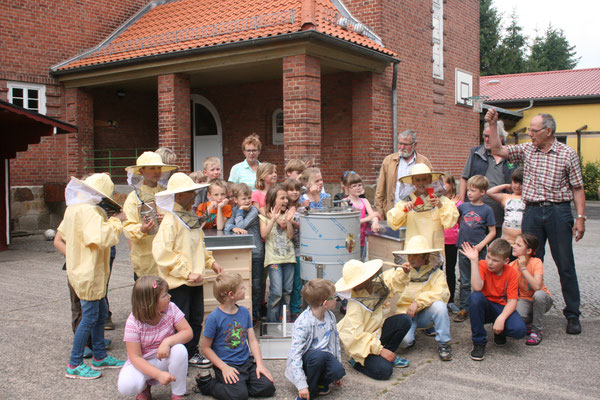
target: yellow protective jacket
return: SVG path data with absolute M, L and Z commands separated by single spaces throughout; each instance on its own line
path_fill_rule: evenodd
M 201 286 L 203 283 L 188 282 L 187 278 L 190 273 L 199 273 L 204 275 L 205 268 L 211 268 L 215 261 L 210 251 L 206 250 L 203 229 L 189 229 L 173 212 L 166 212 L 153 243 L 152 253 L 158 266 L 159 276 L 166 280 L 171 290 L 182 285 L 195 286 Z M 174 211 L 184 211 L 176 202 Z
M 123 224 L 124 231 L 125 235 L 131 242 L 130 258 L 134 271 L 139 277 L 149 275 L 158 275 L 158 267 L 152 254 L 152 245 L 155 235 L 149 235 L 141 231 L 142 221 L 138 208 L 140 201 L 134 190 L 130 192 L 124 204 L 123 209 L 128 219 Z M 164 186 L 158 185 L 154 188 L 142 184 L 140 191 L 144 191 L 144 198 L 153 198 L 156 193 L 164 190 Z
M 384 280 L 391 292 L 390 297 L 398 293 L 397 314 L 406 313 L 407 308 L 415 301 L 418 306 L 418 312 L 429 307 L 436 301 L 448 302 L 450 296 L 450 292 L 447 284 L 445 274 L 440 267 L 431 264 L 429 265 L 421 266 L 418 270 L 413 268 L 406 274 L 402 268 L 392 269 L 385 271 L 383 275 Z
M 346 316 L 337 324 L 340 340 L 346 349 L 347 353 L 357 362 L 364 365 L 364 360 L 371 354 L 379 355 L 382 351 L 383 347 L 380 341 L 381 331 L 384 322 L 383 307 L 379 306 L 372 312 L 367 309 L 360 303 L 352 298 L 348 300 Z M 369 297 L 369 292 L 365 289 L 358 291 L 352 291 L 352 297 Z
M 428 211 L 418 212 L 413 210 L 406 212 L 404 209 L 406 202 L 401 201 L 387 213 L 387 225 L 396 231 L 401 227 L 406 226 L 406 236 L 405 243 L 409 241 L 414 235 L 421 235 L 428 239 L 432 248 L 444 249 L 445 244 L 444 237 L 444 229 L 448 229 L 456 225 L 459 215 L 455 203 L 444 196 L 440 196 L 441 208 L 435 207 Z M 412 193 L 410 197 L 412 201 L 416 201 L 416 196 Z
M 57 230 L 66 242 L 66 269 L 69 282 L 78 296 L 81 300 L 92 301 L 99 300 L 105 297 L 109 273 L 110 248 L 118 243 L 122 228 L 121 220 L 113 217 L 107 219 L 106 213 L 99 206 L 88 204 L 78 204 L 67 207 L 62 221 Z

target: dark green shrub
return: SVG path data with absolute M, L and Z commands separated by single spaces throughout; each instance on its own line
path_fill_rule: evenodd
M 582 163 L 582 170 L 584 185 L 585 190 L 586 200 L 598 200 L 598 188 L 600 184 L 600 164 L 599 160 L 594 162 L 586 162 Z

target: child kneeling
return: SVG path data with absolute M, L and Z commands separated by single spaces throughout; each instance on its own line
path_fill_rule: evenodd
M 313 279 L 306 283 L 302 290 L 302 294 L 309 307 L 303 311 L 295 322 L 292 337 L 292 343 L 286 367 L 285 376 L 298 388 L 298 397 L 306 399 L 312 398 L 318 395 L 324 395 L 329 393 L 329 384 L 334 383 L 340 388 L 345 371 L 341 363 L 341 350 L 335 316 L 331 310 L 336 307 L 336 296 L 334 284 L 328 280 L 320 279 Z
M 188 368 L 187 358 L 188 354 L 184 344 L 192 340 L 193 332 L 183 313 L 175 304 L 170 302 L 169 288 L 166 281 L 156 276 L 143 276 L 136 281 L 132 294 L 132 311 L 126 323 L 124 336 L 128 357 L 126 364 L 120 371 L 118 383 L 118 390 L 123 395 L 137 395 L 136 399 L 144 400 L 151 399 L 150 386 L 159 384 L 166 385 L 171 383 L 172 395 L 171 400 L 182 399 L 186 392 L 186 379 Z
M 444 262 L 440 256 L 441 248 L 431 249 L 425 236 L 415 235 L 408 241 L 403 251 L 394 252 L 394 254 L 408 255 L 408 262 L 402 264 L 401 268 L 388 270 L 384 274 L 384 280 L 394 296 L 398 295 L 397 309 L 396 313 L 406 313 L 412 320 L 412 326 L 401 343 L 401 347 L 410 347 L 414 344 L 416 328 L 428 328 L 435 324 L 435 333 L 439 356 L 442 361 L 450 361 L 452 357 L 450 342 L 450 322 L 447 310 L 447 304 L 450 294 L 442 267 Z
M 248 399 L 248 397 L 270 397 L 276 392 L 271 374 L 264 365 L 259 345 L 255 335 L 249 310 L 245 307 L 236 305 L 236 302 L 245 299 L 246 289 L 242 284 L 242 277 L 236 273 L 223 273 L 214 280 L 213 293 L 220 305 L 207 317 L 201 339 L 201 346 L 203 354 L 212 362 L 215 373 L 215 378 L 211 377 L 210 370 L 205 370 L 200 373 L 196 381 L 202 394 L 211 396 L 218 399 Z
M 511 248 L 510 244 L 505 239 L 496 239 L 490 244 L 485 260 L 479 261 L 479 253 L 476 248 L 465 242 L 462 247 L 461 253 L 471 261 L 471 286 L 473 291 L 469 297 L 470 307 L 470 317 L 473 345 L 471 356 L 473 360 L 480 361 L 484 359 L 485 349 L 487 342 L 487 335 L 484 324 L 493 322 L 494 343 L 499 346 L 506 345 L 506 335 L 518 339 L 525 337 L 526 327 L 524 321 L 516 311 L 518 295 L 518 276 L 514 269 L 508 265 Z

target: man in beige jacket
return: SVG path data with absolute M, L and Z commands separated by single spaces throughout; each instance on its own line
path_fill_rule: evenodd
M 410 186 L 403 184 L 397 178 L 410 174 L 414 165 L 420 163 L 426 164 L 432 170 L 432 166 L 429 160 L 425 156 L 418 154 L 415 150 L 417 143 L 416 133 L 412 130 L 406 130 L 398 134 L 398 151 L 389 155 L 383 160 L 382 165 L 378 179 L 375 197 L 375 208 L 381 215 L 385 216 L 389 210 L 393 208 L 395 204 L 410 194 Z

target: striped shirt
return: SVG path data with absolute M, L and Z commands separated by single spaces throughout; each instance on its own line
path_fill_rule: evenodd
M 565 202 L 573 200 L 572 188 L 583 187 L 583 181 L 579 159 L 576 152 L 571 148 L 555 139 L 549 150 L 545 153 L 531 143 L 506 146 L 510 161 L 524 164 L 522 199 L 527 203 L 547 201 L 554 202 Z
M 185 317 L 182 311 L 171 301 L 165 314 L 161 319 L 158 324 L 154 325 L 138 321 L 131 312 L 126 322 L 124 333 L 124 342 L 139 342 L 141 347 L 142 357 L 147 360 L 156 356 L 158 348 L 164 339 L 176 333 L 175 326 Z M 128 357 L 127 364 L 131 363 Z

